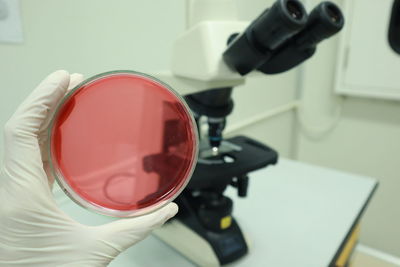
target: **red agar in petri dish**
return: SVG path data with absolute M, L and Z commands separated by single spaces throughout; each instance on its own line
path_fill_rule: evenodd
M 78 204 L 103 214 L 118 217 L 136 216 L 151 212 L 170 202 L 181 192 L 188 182 L 194 169 L 197 157 L 197 130 L 192 116 L 183 99 L 168 86 L 152 77 L 144 74 L 128 71 L 115 71 L 98 75 L 83 82 L 64 98 L 53 119 L 50 131 L 50 147 L 49 151 L 53 169 L 57 180 L 65 192 Z

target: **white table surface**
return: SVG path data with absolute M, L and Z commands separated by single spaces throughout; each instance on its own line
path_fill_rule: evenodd
M 280 159 L 278 164 L 255 172 L 250 174 L 250 184 L 247 198 L 237 198 L 235 189 L 231 188 L 226 192 L 234 201 L 234 216 L 239 223 L 241 228 L 251 240 L 251 247 L 248 255 L 234 264 L 228 265 L 234 267 L 269 267 L 319 267 L 328 266 L 363 208 L 376 185 L 376 179 L 346 173 L 285 159 Z M 111 263 L 110 267 L 125 266 L 158 267 L 162 266 L 181 267 L 190 267 L 195 265 L 183 257 L 174 250 L 152 235 L 143 241 L 124 252 Z M 56 198 L 63 210 L 82 223 L 94 225 L 103 223 L 111 219 L 95 214 L 81 208 L 67 198 L 60 190 L 56 194 Z

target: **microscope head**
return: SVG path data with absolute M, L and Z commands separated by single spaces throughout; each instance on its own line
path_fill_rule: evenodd
M 315 7 L 308 16 L 301 2 L 297 0 L 277 0 L 272 6 L 263 12 L 241 33 L 232 33 L 227 39 L 228 46 L 222 54 L 222 59 L 234 74 L 244 76 L 254 70 L 267 74 L 280 73 L 289 70 L 303 62 L 314 54 L 318 43 L 341 30 L 344 24 L 344 18 L 339 8 L 331 2 L 324 2 Z M 233 102 L 231 98 L 232 87 L 210 88 L 206 91 L 187 95 L 185 99 L 197 118 L 204 116 L 208 117 L 208 141 L 212 149 L 217 150 L 222 142 L 222 132 L 225 127 L 227 116 L 232 112 Z
M 248 27 L 245 32 L 230 39 L 230 44 L 224 53 L 223 57 L 227 65 L 242 75 L 245 75 L 254 70 L 258 70 L 266 74 L 273 74 L 287 71 L 303 62 L 314 54 L 317 46 L 321 41 L 334 35 L 342 29 L 344 25 L 344 18 L 342 13 L 336 5 L 330 2 L 323 2 L 313 9 L 309 16 L 307 16 L 300 2 L 294 1 L 285 1 L 281 0 L 276 2 L 272 8 L 267 10 Z
M 325 39 L 329 38 L 339 32 L 344 27 L 344 18 L 342 13 L 336 5 L 330 2 L 323 2 L 313 9 L 309 16 L 306 26 L 299 32 L 291 38 L 282 46 L 274 52 L 273 56 L 257 69 L 261 72 L 267 74 L 275 74 L 284 72 L 299 65 L 311 57 L 316 52 L 316 48 L 319 43 Z
M 249 25 L 243 33 L 239 34 L 232 34 L 228 41 L 228 47 L 223 54 L 223 58 L 226 64 L 242 76 L 247 74 L 261 65 L 269 59 L 273 55 L 273 51 L 280 47 L 288 39 L 303 28 L 306 24 L 307 20 L 307 14 L 302 4 L 296 0 L 277 0 L 271 8 L 267 9 L 256 19 Z

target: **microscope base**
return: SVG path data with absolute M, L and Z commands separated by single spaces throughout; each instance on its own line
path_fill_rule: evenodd
M 190 228 L 178 220 L 174 219 L 166 223 L 163 227 L 162 227 L 153 231 L 153 235 L 172 247 L 184 256 L 197 265 L 201 267 L 220 267 L 221 265 L 211 245 L 203 238 Z M 244 236 L 246 242 L 248 247 L 249 247 L 248 239 Z

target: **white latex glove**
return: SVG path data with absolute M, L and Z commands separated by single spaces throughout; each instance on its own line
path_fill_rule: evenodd
M 176 204 L 172 203 L 154 213 L 137 218 L 121 219 L 105 225 L 95 227 L 83 225 L 73 220 L 60 210 L 55 203 L 51 190 L 53 179 L 48 170 L 47 153 L 43 148 L 47 140 L 47 129 L 52 115 L 58 103 L 68 90 L 82 81 L 82 75 L 76 74 L 70 75 L 65 71 L 57 71 L 46 78 L 21 105 L 5 126 L 5 153 L 4 163 L 0 175 L 0 266 L 105 266 L 109 264 L 119 253 L 148 236 L 153 229 L 160 226 L 167 220 L 176 214 L 177 210 Z

